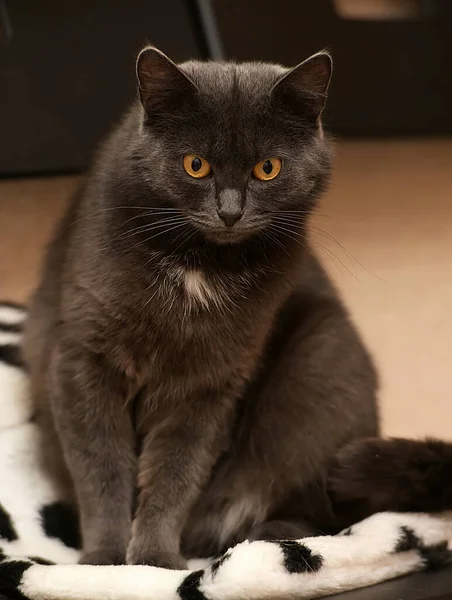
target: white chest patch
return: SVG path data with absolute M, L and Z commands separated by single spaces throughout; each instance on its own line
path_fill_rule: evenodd
M 217 304 L 219 299 L 216 291 L 199 270 L 191 270 L 184 273 L 184 282 L 186 291 L 190 301 L 195 301 L 207 308 L 210 303 Z

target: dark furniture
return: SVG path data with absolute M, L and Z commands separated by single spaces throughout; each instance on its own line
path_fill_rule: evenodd
M 200 56 L 200 44 L 192 23 L 190 6 L 183 0 L 113 2 L 109 0 L 38 0 L 0 0 L 3 12 L 3 42 L 0 46 L 0 175 L 7 175 L 82 170 L 86 167 L 97 144 L 120 117 L 136 90 L 134 63 L 138 50 L 148 41 L 162 48 L 177 61 Z
M 345 19 L 339 15 L 332 0 L 182 0 L 113 2 L 106 0 L 70 2 L 66 0 L 0 0 L 0 175 L 81 170 L 86 167 L 98 142 L 118 119 L 135 92 L 134 59 L 138 50 L 147 40 L 159 46 L 175 60 L 200 57 L 270 60 L 292 65 L 323 47 L 331 47 L 335 61 L 334 78 L 325 119 L 334 133 L 345 135 L 375 135 L 452 133 L 452 0 L 420 0 L 417 18 L 404 20 L 381 20 Z
M 293 66 L 311 54 L 327 47 L 331 49 L 335 64 L 333 82 L 327 107 L 326 121 L 336 134 L 351 135 L 436 134 L 452 133 L 452 4 L 449 0 L 421 0 L 416 17 L 398 20 L 371 20 L 342 18 L 333 0 L 317 0 L 311 2 L 300 0 L 210 0 L 225 58 L 234 58 L 240 60 L 267 60 Z

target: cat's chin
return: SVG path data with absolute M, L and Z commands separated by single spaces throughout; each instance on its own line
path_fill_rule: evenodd
M 208 241 L 220 245 L 237 244 L 245 242 L 256 234 L 258 230 L 252 229 L 254 230 L 203 230 L 203 234 Z

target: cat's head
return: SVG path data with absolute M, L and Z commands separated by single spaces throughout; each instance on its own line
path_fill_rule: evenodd
M 320 118 L 324 106 L 333 63 L 327 52 L 318 53 L 290 70 L 275 64 L 256 63 L 235 64 L 192 61 L 177 65 L 157 49 L 148 46 L 138 55 L 137 73 L 142 111 L 139 140 L 140 164 L 149 185 L 164 199 L 164 203 L 176 208 L 209 239 L 221 243 L 236 242 L 272 227 L 283 229 L 289 224 L 303 221 L 326 183 L 330 168 L 330 144 L 323 134 Z

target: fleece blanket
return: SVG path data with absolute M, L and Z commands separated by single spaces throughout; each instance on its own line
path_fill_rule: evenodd
M 223 556 L 207 561 L 193 561 L 187 571 L 175 571 L 145 566 L 96 566 L 76 565 L 80 546 L 76 517 L 60 499 L 50 483 L 38 452 L 40 432 L 34 422 L 27 377 L 20 355 L 21 334 L 25 311 L 19 307 L 2 303 L 0 307 L 0 597 L 17 600 L 207 600 L 309 599 L 366 586 L 417 571 L 439 568 L 451 559 L 449 549 L 452 539 L 452 514 L 438 515 L 379 513 L 337 535 L 273 542 L 244 542 L 228 550 Z

